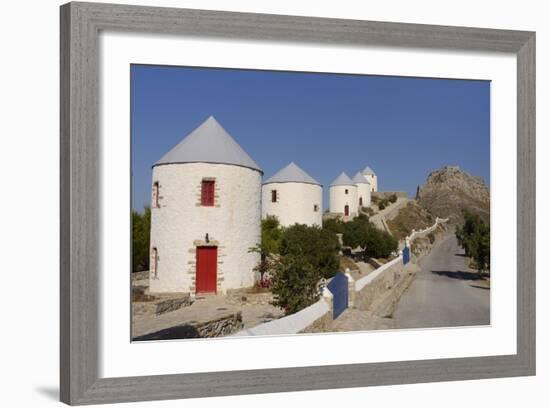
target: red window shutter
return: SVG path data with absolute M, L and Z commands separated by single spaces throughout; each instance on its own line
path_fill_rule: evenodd
M 214 188 L 215 182 L 210 180 L 203 180 L 202 182 L 201 195 L 201 205 L 206 206 L 213 206 L 214 204 Z

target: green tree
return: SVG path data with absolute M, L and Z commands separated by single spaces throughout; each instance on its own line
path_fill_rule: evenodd
M 331 232 L 335 234 L 339 233 L 343 233 L 344 225 L 342 221 L 337 218 L 332 218 L 324 220 L 323 221 L 323 229 Z
M 283 230 L 280 247 L 280 254 L 284 257 L 290 255 L 305 257 L 306 262 L 310 264 L 315 270 L 319 271 L 321 277 L 329 278 L 335 275 L 339 267 L 339 257 L 338 259 L 339 243 L 337 237 L 333 232 L 316 227 L 296 224 Z
M 397 250 L 398 243 L 396 239 L 385 231 L 380 230 L 370 223 L 367 216 L 360 216 L 342 225 L 343 237 L 343 241 L 344 245 L 354 248 L 360 247 L 364 249 L 364 254 L 369 257 L 378 258 L 388 258 L 392 252 Z
M 329 230 L 297 224 L 294 225 L 283 229 L 280 244 L 280 257 L 273 263 L 272 286 L 272 292 L 274 296 L 273 304 L 284 309 L 286 314 L 292 314 L 316 302 L 319 298 L 319 283 L 322 278 L 328 278 L 334 275 L 340 266 L 338 257 L 339 245 L 336 234 Z
M 343 244 L 352 248 L 356 248 L 358 247 L 365 248 L 366 244 L 369 227 L 369 222 L 367 216 L 361 214 L 355 218 L 351 221 L 344 223 L 342 227 L 343 239 Z
M 149 269 L 150 234 L 151 216 L 151 212 L 150 208 L 146 206 L 142 214 L 132 209 L 132 271 L 137 272 L 147 270 Z
M 273 255 L 279 254 L 282 231 L 279 221 L 277 217 L 268 215 L 266 218 L 261 221 L 261 242 L 256 247 L 250 248 L 250 252 L 259 252 L 261 256 L 260 262 L 253 269 L 260 274 L 260 282 L 262 282 L 267 273 L 273 272 L 273 269 L 275 265 L 275 260 Z
M 320 278 L 319 272 L 309 261 L 306 256 L 297 254 L 291 254 L 281 258 L 276 264 L 272 289 L 274 296 L 273 304 L 282 308 L 287 315 L 295 313 L 316 302 L 320 298 L 320 293 L 318 285 Z
M 380 230 L 374 226 L 372 224 L 369 228 L 366 241 L 366 248 L 365 252 L 368 257 L 377 258 L 386 258 L 390 257 L 391 253 L 397 250 L 398 243 L 395 238 L 385 231 Z
M 280 252 L 280 244 L 283 231 L 277 217 L 268 215 L 266 218 L 261 220 L 261 241 L 254 248 L 250 248 L 250 252 L 258 252 L 262 255 L 262 259 L 270 255 L 277 254 Z
M 480 274 L 490 269 L 490 228 L 479 215 L 463 210 L 464 220 L 464 224 L 460 227 L 457 226 L 455 234 L 458 242 L 465 251 L 466 256 L 471 257 L 475 263 L 477 269 Z
M 263 255 L 278 254 L 280 250 L 280 245 L 282 234 L 282 229 L 279 222 L 278 218 L 275 216 L 267 216 L 261 223 L 261 251 Z

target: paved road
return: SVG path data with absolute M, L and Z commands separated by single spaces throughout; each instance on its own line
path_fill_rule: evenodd
M 417 328 L 486 325 L 490 324 L 490 290 L 483 287 L 484 282 L 478 280 L 477 273 L 466 266 L 463 250 L 457 245 L 456 238 L 452 235 L 439 242 L 421 262 L 421 268 L 411 285 L 401 298 L 394 313 L 394 320 L 395 328 Z

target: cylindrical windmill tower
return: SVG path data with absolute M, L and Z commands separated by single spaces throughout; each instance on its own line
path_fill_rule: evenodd
M 360 210 L 363 207 L 368 207 L 371 203 L 371 188 L 370 184 L 364 176 L 359 172 L 357 172 L 352 180 L 358 188 L 358 205 Z
M 282 226 L 289 226 L 297 223 L 312 226 L 322 226 L 322 185 L 314 179 L 298 166 L 292 162 L 263 183 L 262 190 L 262 217 L 272 216 L 276 216 Z
M 330 202 L 330 212 L 336 214 L 344 216 L 344 219 L 350 219 L 358 215 L 358 190 L 355 184 L 344 171 L 332 182 L 329 188 Z
M 377 176 L 372 169 L 368 166 L 366 166 L 361 172 L 365 177 L 369 183 L 371 187 L 371 192 L 378 192 L 378 189 Z
M 214 118 L 210 117 L 153 165 L 151 222 L 150 267 L 150 289 L 151 293 L 166 292 L 213 293 L 224 292 L 228 289 L 247 287 L 254 284 L 255 276 L 253 269 L 259 261 L 259 254 L 248 251 L 260 242 L 261 214 L 261 186 L 262 170 L 221 126 Z

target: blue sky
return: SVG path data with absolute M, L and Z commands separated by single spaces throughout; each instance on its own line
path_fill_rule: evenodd
M 445 165 L 456 165 L 489 183 L 490 163 L 490 81 L 479 81 L 264 71 L 131 65 L 132 102 L 132 208 L 139 210 L 150 203 L 151 165 L 212 114 L 241 146 L 263 169 L 266 179 L 292 160 L 325 186 L 323 207 L 328 207 L 328 185 L 344 170 L 351 177 L 359 170 L 368 165 L 378 174 L 379 191 L 405 191 L 413 197 L 417 186 L 424 183 L 429 172 Z

